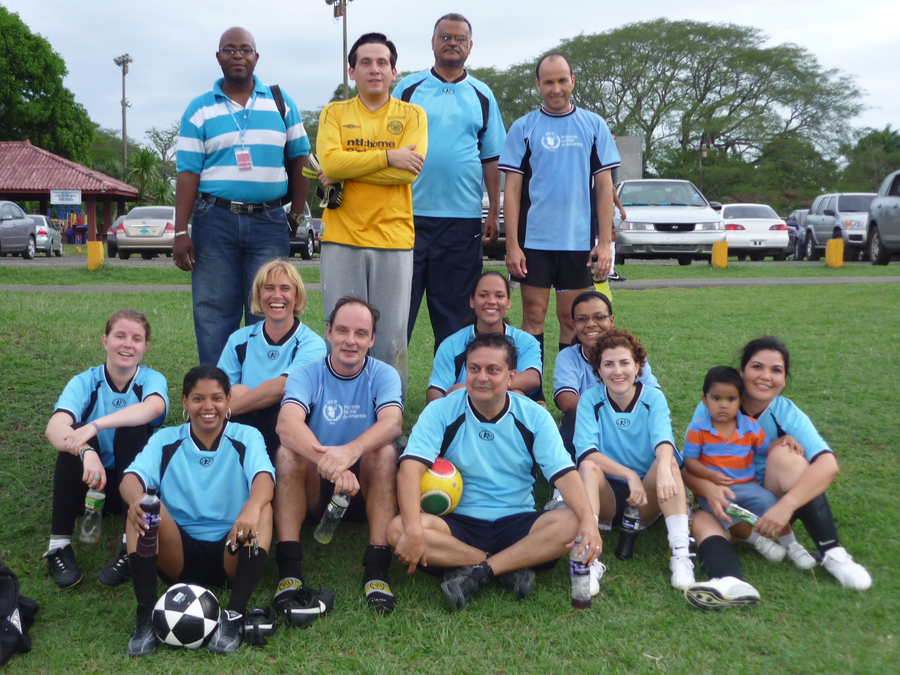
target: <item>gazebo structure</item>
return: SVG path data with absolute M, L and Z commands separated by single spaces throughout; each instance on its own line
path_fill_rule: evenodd
M 103 241 L 106 237 L 106 230 L 112 222 L 112 202 L 117 202 L 119 214 L 124 212 L 126 201 L 137 201 L 139 191 L 131 185 L 56 155 L 33 145 L 27 139 L 23 141 L 0 142 L 0 199 L 15 201 L 39 201 L 41 213 L 46 214 L 50 204 L 51 190 L 80 191 L 86 207 L 86 223 L 89 242 Z M 103 231 L 98 235 L 96 206 L 99 200 L 103 205 Z

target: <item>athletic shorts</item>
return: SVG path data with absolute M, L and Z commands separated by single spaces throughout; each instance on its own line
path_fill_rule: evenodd
M 217 541 L 203 541 L 195 539 L 176 523 L 181 538 L 184 564 L 181 574 L 176 580 L 169 579 L 160 569 L 157 575 L 168 585 L 175 583 L 187 583 L 194 584 L 204 587 L 224 587 L 228 581 L 224 566 L 225 545 L 228 535 Z M 240 550 L 246 555 L 246 547 Z
M 610 524 L 609 529 L 613 527 L 620 526 L 625 509 L 628 505 L 627 500 L 630 496 L 630 490 L 627 481 L 615 479 L 607 476 L 607 482 L 611 489 L 615 498 L 616 507 L 614 516 Z M 662 515 L 661 511 L 654 520 L 649 523 L 641 523 L 641 530 L 645 529 L 657 521 Z
M 778 500 L 773 493 L 769 491 L 755 481 L 733 484 L 729 487 L 735 494 L 735 503 L 759 516 L 763 514 L 776 504 Z M 697 494 L 697 501 L 701 509 L 713 514 L 713 512 L 706 498 Z M 743 520 L 730 516 L 728 520 L 718 520 L 724 528 L 728 529 Z
M 592 287 L 593 282 L 590 269 L 587 265 L 590 251 L 550 251 L 526 248 L 524 250 L 528 273 L 524 278 L 512 277 L 512 280 L 522 284 L 542 288 L 555 288 L 557 292 L 562 291 L 587 289 Z
M 488 558 L 512 546 L 527 536 L 534 524 L 546 512 L 540 511 L 530 511 L 511 515 L 491 521 L 450 513 L 440 517 L 449 527 L 452 535 L 460 541 L 474 548 L 484 551 Z M 533 571 L 540 572 L 551 569 L 558 563 L 555 559 L 532 567 Z M 438 576 L 443 575 L 447 568 L 420 567 L 423 571 Z

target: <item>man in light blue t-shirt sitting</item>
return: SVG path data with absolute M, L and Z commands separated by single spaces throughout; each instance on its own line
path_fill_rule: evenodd
M 417 421 L 401 459 L 398 480 L 400 515 L 392 520 L 387 535 L 399 559 L 413 572 L 419 567 L 431 574 L 445 574 L 441 589 L 451 610 L 459 610 L 494 578 L 521 600 L 530 594 L 536 572 L 549 569 L 574 546 L 576 537 L 583 538 L 578 550 L 588 546 L 584 563 L 590 567 L 601 552 L 601 539 L 584 485 L 561 441 L 553 419 L 546 410 L 528 398 L 508 391 L 516 378 L 516 348 L 501 333 L 481 333 L 466 347 L 466 387 L 429 404 Z M 460 502 L 452 512 L 441 517 L 420 512 L 421 477 L 439 456 L 447 459 L 459 470 L 464 485 Z M 533 492 L 535 467 L 563 494 L 569 508 L 536 512 Z
M 303 552 L 299 533 L 305 519 L 316 523 L 334 494 L 342 494 L 351 498 L 346 518 L 367 517 L 371 536 L 364 557 L 364 588 L 368 605 L 383 615 L 393 611 L 395 600 L 386 578 L 391 559 L 386 527 L 397 511 L 396 485 L 397 455 L 393 443 L 402 433 L 401 377 L 394 368 L 367 355 L 374 344 L 378 310 L 358 298 L 346 296 L 338 300 L 328 320 L 326 336 L 332 347 L 332 354 L 294 369 L 288 377 L 277 429 L 282 444 L 276 457 L 277 483 L 275 498 L 275 520 L 278 536 L 276 551 L 280 582 L 273 603 L 291 625 L 304 626 L 326 610 L 329 600 L 304 587 L 301 564 Z

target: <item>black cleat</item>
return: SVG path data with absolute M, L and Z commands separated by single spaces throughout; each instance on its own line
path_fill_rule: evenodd
M 269 635 L 274 631 L 276 623 L 275 620 L 275 613 L 271 605 L 264 608 L 252 605 L 244 619 L 243 631 L 244 639 L 250 646 L 265 646 Z
M 487 570 L 480 565 L 460 567 L 445 574 L 445 580 L 441 585 L 441 589 L 451 611 L 457 611 L 465 606 L 469 600 L 490 583 L 490 577 Z
M 83 572 L 78 566 L 75 560 L 74 551 L 70 543 L 64 547 L 55 549 L 44 554 L 41 558 L 46 558 L 48 562 L 48 570 L 53 581 L 61 588 L 69 588 L 79 583 L 83 577 Z
M 220 654 L 231 654 L 235 653 L 242 643 L 242 614 L 231 610 L 223 610 L 220 614 L 217 628 L 208 645 L 209 652 Z
M 510 591 L 516 598 L 521 600 L 526 598 L 531 594 L 535 579 L 535 572 L 527 568 L 517 570 L 497 576 L 496 579 L 500 585 Z
M 614 272 L 609 274 L 607 278 L 608 281 L 617 282 L 623 282 L 627 281 L 627 277 L 620 275 Z
M 333 593 L 327 589 L 316 590 L 305 587 L 299 579 L 288 577 L 280 582 L 273 601 L 274 610 L 283 615 L 287 624 L 293 627 L 302 628 L 307 626 L 316 619 L 329 611 L 333 608 L 335 599 Z
M 100 573 L 98 579 L 101 584 L 107 586 L 117 586 L 128 581 L 131 577 L 131 573 L 127 549 L 123 543 L 116 557 L 108 563 Z
M 152 616 L 150 612 L 142 612 L 139 610 L 137 614 L 136 625 L 126 650 L 127 656 L 138 657 L 142 657 L 151 654 L 155 649 L 159 641 L 152 625 Z

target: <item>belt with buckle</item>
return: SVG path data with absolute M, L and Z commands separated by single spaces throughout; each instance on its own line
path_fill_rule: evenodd
M 228 200 L 204 193 L 201 193 L 201 198 L 215 205 L 226 209 L 235 214 L 251 214 L 261 212 L 280 207 L 285 203 L 284 199 L 273 200 L 269 202 L 255 203 L 248 203 Z

